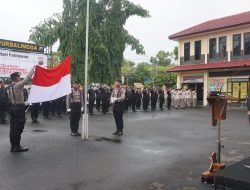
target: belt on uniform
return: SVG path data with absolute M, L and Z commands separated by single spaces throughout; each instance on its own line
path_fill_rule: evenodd
M 19 104 L 11 104 L 11 107 L 20 107 L 25 106 L 25 104 L 21 103 Z
M 119 101 L 121 102 L 115 101 L 115 104 L 123 104 L 124 101 Z
M 69 104 L 81 104 L 81 102 L 72 102 Z

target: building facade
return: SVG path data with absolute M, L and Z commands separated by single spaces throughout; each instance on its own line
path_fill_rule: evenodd
M 175 72 L 177 75 L 177 88 L 191 88 L 197 90 L 197 100 L 204 105 L 207 105 L 206 97 L 209 91 L 220 91 L 226 95 L 244 99 L 247 95 L 249 87 L 250 65 L 250 11 L 239 14 L 208 21 L 169 36 L 169 39 L 174 40 L 178 42 L 178 61 L 179 65 L 168 70 L 168 72 Z

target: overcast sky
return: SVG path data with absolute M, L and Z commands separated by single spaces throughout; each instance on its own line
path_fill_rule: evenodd
M 209 20 L 231 15 L 247 11 L 250 11 L 250 0 L 181 0 L 130 0 L 132 2 L 139 4 L 150 12 L 151 18 L 130 17 L 126 24 L 126 29 L 144 45 L 146 54 L 142 56 L 139 56 L 128 50 L 125 51 L 124 56 L 128 59 L 137 62 L 148 61 L 152 55 L 154 57 L 159 50 L 170 51 L 178 44 L 168 39 L 168 36 L 182 30 Z M 41 21 L 49 17 L 55 13 L 62 13 L 62 0 L 1 0 L 0 7 L 0 38 L 15 41 L 28 42 L 28 38 L 30 33 L 30 29 L 35 26 Z

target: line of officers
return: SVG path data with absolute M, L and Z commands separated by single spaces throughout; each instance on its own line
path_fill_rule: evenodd
M 186 108 L 196 107 L 197 98 L 197 94 L 195 90 L 187 89 L 167 89 L 163 87 L 158 90 L 155 88 L 146 88 L 142 90 L 140 88 L 128 87 L 124 86 L 125 91 L 124 112 L 129 111 L 130 109 L 134 112 L 142 107 L 144 111 L 148 111 L 150 106 L 151 111 L 156 110 L 157 101 L 159 104 L 158 108 L 163 111 L 165 103 L 167 109 L 175 108 L 173 109 L 183 108 L 188 107 Z M 56 116 L 59 118 L 61 118 L 63 114 L 67 112 L 67 107 L 69 108 L 69 101 L 67 106 L 67 100 L 66 96 L 52 101 L 31 104 L 30 108 L 32 123 L 39 123 L 38 116 L 41 111 L 45 119 L 50 119 L 50 116 Z M 94 106 L 97 111 L 100 111 L 104 114 L 108 112 L 110 107 L 110 98 L 112 90 L 112 87 L 105 84 L 93 87 L 88 90 L 88 111 L 90 115 L 94 115 Z M 9 102 L 8 97 L 7 90 L 3 81 L 0 81 L 0 122 L 3 124 L 7 122 L 6 118 L 6 114 L 9 109 Z M 24 96 L 24 100 L 27 101 L 28 97 L 29 89 L 24 88 L 23 91 Z M 81 90 L 82 100 L 84 100 L 84 89 L 79 86 L 80 92 Z

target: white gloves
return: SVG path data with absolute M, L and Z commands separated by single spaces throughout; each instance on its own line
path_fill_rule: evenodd
M 111 103 L 115 103 L 115 102 L 117 99 L 118 98 L 112 97 L 111 98 Z
M 26 101 L 25 103 L 24 101 L 25 106 L 29 106 L 30 104 L 30 103 Z
M 71 112 L 71 109 L 69 108 L 68 107 L 67 112 Z
M 82 113 L 84 109 L 82 108 L 84 107 L 81 107 L 81 111 Z

